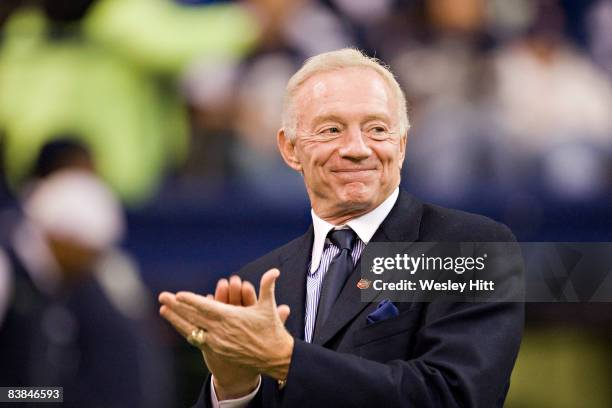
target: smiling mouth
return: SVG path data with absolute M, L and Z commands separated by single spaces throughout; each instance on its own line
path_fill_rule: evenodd
M 332 170 L 332 172 L 337 173 L 356 173 L 369 171 L 373 171 L 376 170 L 372 168 L 369 168 L 365 169 L 340 169 Z
M 365 169 L 340 169 L 332 170 L 332 174 L 340 180 L 344 182 L 355 182 L 368 180 L 372 178 L 376 169 L 369 168 Z

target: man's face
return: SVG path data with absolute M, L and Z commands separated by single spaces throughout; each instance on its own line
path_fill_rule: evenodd
M 68 282 L 80 281 L 89 277 L 93 267 L 101 255 L 101 251 L 87 246 L 74 240 L 69 239 L 52 235 L 46 235 L 47 242 L 55 259 L 61 270 L 64 280 Z
M 302 85 L 295 96 L 295 107 L 297 115 L 297 136 L 295 142 L 288 141 L 283 132 L 279 132 L 279 146 L 286 161 L 291 167 L 303 173 L 305 182 L 312 206 L 318 216 L 337 224 L 374 209 L 399 185 L 401 166 L 404 158 L 406 138 L 400 137 L 397 100 L 385 81 L 376 71 L 368 68 L 348 68 L 314 75 Z

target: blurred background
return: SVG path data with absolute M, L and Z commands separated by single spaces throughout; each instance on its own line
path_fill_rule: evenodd
M 612 0 L 47 0 L 1 0 L 0 13 L 0 241 L 5 249 L 0 255 L 0 342 L 3 352 L 2 385 L 31 385 L 34 378 L 63 385 L 88 406 L 186 406 L 195 401 L 206 372 L 200 357 L 157 316 L 156 296 L 161 290 L 211 292 L 217 279 L 307 230 L 310 209 L 301 178 L 283 164 L 275 146 L 286 81 L 309 56 L 348 46 L 357 47 L 389 64 L 407 95 L 412 126 L 401 184 L 425 201 L 487 215 L 510 226 L 520 241 L 612 241 Z M 612 407 L 612 306 L 601 304 L 528 304 L 525 336 L 506 406 L 510 407 Z M 23 336 L 41 340 L 26 344 Z M 116 398 L 131 393 L 132 401 Z

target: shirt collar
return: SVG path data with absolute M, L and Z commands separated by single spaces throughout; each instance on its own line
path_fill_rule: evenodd
M 311 209 L 311 214 L 313 222 L 314 234 L 314 240 L 311 259 L 310 272 L 312 275 L 318 269 L 328 233 L 334 228 L 340 229 L 344 227 L 350 227 L 364 244 L 368 244 L 375 232 L 394 206 L 399 194 L 399 186 L 377 207 L 371 211 L 356 218 L 349 220 L 346 224 L 339 226 L 333 225 L 322 219 Z

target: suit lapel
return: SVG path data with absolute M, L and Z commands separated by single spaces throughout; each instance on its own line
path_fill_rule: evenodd
M 314 232 L 312 224 L 308 231 L 281 255 L 281 263 L 279 267 L 281 274 L 277 282 L 275 291 L 276 299 L 278 305 L 285 304 L 290 307 L 290 315 L 285 325 L 287 329 L 294 337 L 304 339 L 304 324 L 307 270 L 310 260 L 314 236 Z
M 422 211 L 422 206 L 420 202 L 400 189 L 400 194 L 394 207 L 373 236 L 371 242 L 412 242 L 418 240 Z M 313 339 L 313 343 L 323 345 L 327 342 L 357 315 L 371 303 L 362 301 L 360 291 L 356 286 L 361 277 L 360 259 L 353 272 L 347 281 L 334 305 L 331 314 L 316 338 Z M 371 301 L 378 300 L 374 297 Z

